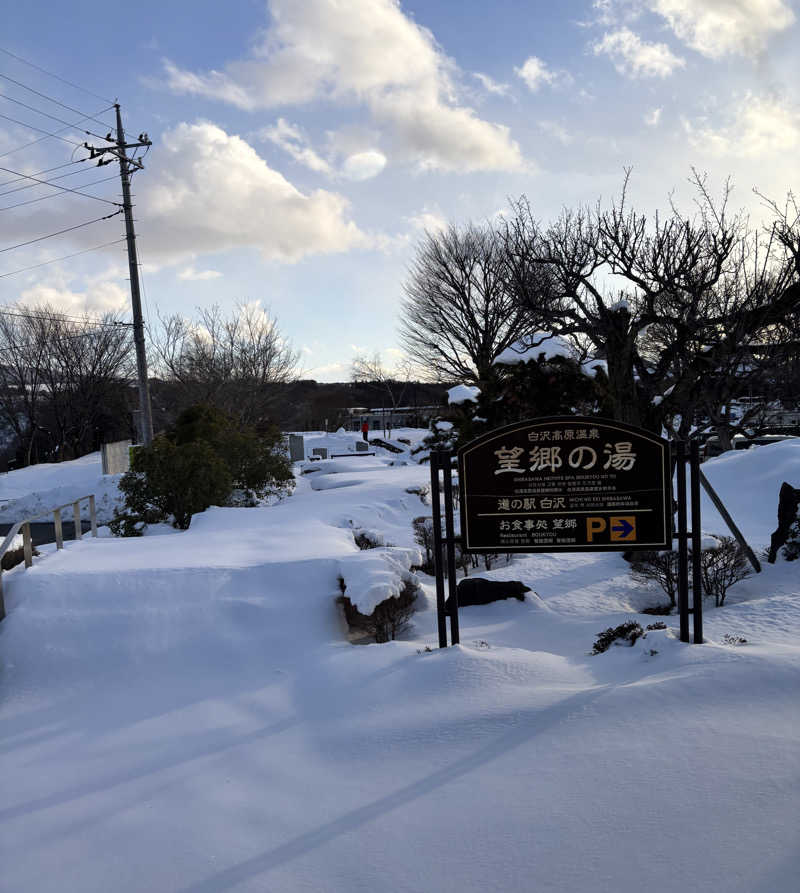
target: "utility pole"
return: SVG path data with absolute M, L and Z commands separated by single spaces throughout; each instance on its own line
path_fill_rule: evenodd
M 148 147 L 152 144 L 146 133 L 140 134 L 136 142 L 126 144 L 122 122 L 120 105 L 116 102 L 116 140 L 111 140 L 111 133 L 105 138 L 111 142 L 115 142 L 115 146 L 99 148 L 84 144 L 90 152 L 90 160 L 99 157 L 98 166 L 111 163 L 114 159 L 104 157 L 107 153 L 117 158 L 120 167 L 129 269 L 133 323 L 133 332 L 138 374 L 140 439 L 145 446 L 153 441 L 153 427 L 148 378 L 143 319 L 142 315 L 138 265 L 131 197 L 129 167 L 141 170 L 145 167 L 140 161 L 127 156 L 126 151 L 133 148 Z

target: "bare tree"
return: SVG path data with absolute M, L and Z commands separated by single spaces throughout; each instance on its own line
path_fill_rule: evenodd
M 40 418 L 46 394 L 45 381 L 50 323 L 39 314 L 21 307 L 15 307 L 0 316 L 0 414 L 7 429 L 11 431 L 20 447 L 26 464 L 30 463 L 37 434 L 40 429 Z
M 636 425 L 671 426 L 679 436 L 687 436 L 697 411 L 722 405 L 741 382 L 742 364 L 752 345 L 796 309 L 800 300 L 800 230 L 796 221 L 779 220 L 764 233 L 754 232 L 745 216 L 727 213 L 731 185 L 726 183 L 721 200 L 714 202 L 706 187 L 705 179 L 694 173 L 698 209 L 692 218 L 682 216 L 673 205 L 669 215 L 650 218 L 627 207 L 627 173 L 620 199 L 606 209 L 599 206 L 563 212 L 557 222 L 543 228 L 534 218 L 525 198 L 518 201 L 504 231 L 509 290 L 555 333 L 585 339 L 605 361 L 613 417 Z
M 412 367 L 410 362 L 406 359 L 401 360 L 393 369 L 384 366 L 380 353 L 376 352 L 370 357 L 360 353 L 355 356 L 351 365 L 351 381 L 366 385 L 380 394 L 384 404 L 383 421 L 384 437 L 390 437 L 393 425 L 393 417 L 404 398 L 411 378 Z M 390 410 L 387 417 L 386 408 Z
M 97 448 L 106 435 L 126 432 L 128 428 L 127 382 L 131 373 L 131 342 L 129 329 L 112 313 L 96 321 L 87 316 L 82 320 L 71 319 L 48 305 L 33 308 L 17 305 L 0 314 L 0 417 L 15 435 L 25 463 L 29 464 L 35 456 L 47 455 L 56 458 L 81 455 Z
M 188 320 L 178 315 L 159 317 L 160 326 L 150 333 L 159 376 L 180 385 L 186 404 L 208 403 L 238 417 L 242 423 L 256 425 L 267 418 L 274 395 L 274 385 L 291 380 L 297 365 L 298 355 L 280 333 L 276 319 L 256 304 L 238 304 L 230 315 L 225 316 L 218 305 L 200 311 L 196 320 Z
M 452 225 L 440 233 L 427 233 L 419 246 L 406 283 L 400 334 L 401 340 L 409 356 L 420 368 L 427 379 L 448 381 L 477 382 L 487 378 L 493 362 L 500 353 L 522 337 L 529 330 L 526 314 L 506 288 L 502 245 L 492 227 L 469 225 L 460 229 Z

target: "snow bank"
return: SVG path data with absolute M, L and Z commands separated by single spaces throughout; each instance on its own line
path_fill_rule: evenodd
M 95 494 L 98 523 L 106 523 L 113 518 L 114 508 L 122 503 L 122 496 L 117 486 L 121 475 L 103 475 L 100 453 L 96 452 L 75 460 L 58 463 L 46 463 L 12 471 L 0 477 L 0 523 L 12 523 L 50 510 L 56 506 L 69 503 L 81 496 Z M 82 518 L 88 519 L 88 503 L 81 507 Z
M 409 569 L 422 564 L 422 557 L 419 550 L 412 549 L 390 548 L 365 550 L 355 554 L 349 555 L 339 561 L 339 573 L 345 584 L 345 594 L 361 613 L 367 615 L 371 614 L 377 605 L 390 597 L 398 597 L 407 582 L 418 586 L 418 579 Z
M 743 534 L 753 547 L 768 545 L 771 533 L 777 526 L 778 495 L 782 483 L 786 481 L 796 487 L 800 487 L 800 438 L 738 451 L 729 451 L 702 464 L 701 468 Z M 729 534 L 728 528 L 703 490 L 701 509 L 704 529 L 716 534 Z
M 521 580 L 534 589 L 522 605 L 513 599 L 461 611 L 461 645 L 438 651 L 432 580 L 424 575 L 412 640 L 362 647 L 349 645 L 335 602 L 340 574 L 362 612 L 401 587 L 417 560 L 410 519 L 430 513 L 417 494 L 430 478 L 427 468 L 383 466 L 342 490 L 315 492 L 311 476 L 300 476 L 294 495 L 269 508 L 213 508 L 195 517 L 189 530 L 172 536 L 73 541 L 3 575 L 8 617 L 0 625 L 0 749 L 3 769 L 0 813 L 3 829 L 3 890 L 43 893 L 161 890 L 185 893 L 255 893 L 262 890 L 399 891 L 626 893 L 724 889 L 728 893 L 795 890 L 798 872 L 796 783 L 800 773 L 800 590 L 796 565 L 780 561 L 732 588 L 725 608 L 705 611 L 706 645 L 684 645 L 676 639 L 677 618 L 636 614 L 664 597 L 636 585 L 621 555 L 597 553 L 518 556 L 511 565 L 480 574 L 494 580 Z M 774 514 L 781 478 L 800 484 L 798 445 L 783 443 L 714 459 L 703 466 L 744 530 Z M 633 646 L 591 656 L 592 642 L 602 630 L 633 619 L 667 623 Z M 372 530 L 397 547 L 359 551 L 352 537 L 357 529 Z

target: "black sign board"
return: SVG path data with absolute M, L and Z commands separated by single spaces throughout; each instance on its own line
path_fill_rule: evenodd
M 672 502 L 669 442 L 645 430 L 608 419 L 567 416 L 535 419 L 500 428 L 469 443 L 458 452 L 462 550 L 469 552 L 498 552 L 515 553 L 665 549 L 672 548 Z

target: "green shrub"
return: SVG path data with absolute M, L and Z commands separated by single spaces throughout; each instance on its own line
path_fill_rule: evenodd
M 206 442 L 225 463 L 229 470 L 233 481 L 233 487 L 244 492 L 253 499 L 260 499 L 269 494 L 283 495 L 293 487 L 294 481 L 290 462 L 282 447 L 282 439 L 278 429 L 270 424 L 258 430 L 239 426 L 230 418 L 213 407 L 198 405 L 186 409 L 177 419 L 174 428 L 166 435 L 178 445 L 199 442 Z
M 639 623 L 635 621 L 629 621 L 613 628 L 608 628 L 598 635 L 593 647 L 593 654 L 599 654 L 605 652 L 613 644 L 626 644 L 632 647 L 639 638 L 645 636 L 644 631 Z
M 150 446 L 137 448 L 133 454 L 131 470 L 122 477 L 119 487 L 125 496 L 125 509 L 117 512 L 109 526 L 115 535 L 130 536 L 140 535 L 145 525 L 170 520 L 178 529 L 188 529 L 193 514 L 203 511 L 211 505 L 252 504 L 268 495 L 285 495 L 294 484 L 291 466 L 282 449 L 279 431 L 271 427 L 260 432 L 240 427 L 218 410 L 205 406 L 194 406 L 183 412 L 172 429 L 156 438 Z
M 122 477 L 119 486 L 125 496 L 126 510 L 116 514 L 110 525 L 113 533 L 124 536 L 139 535 L 143 525 L 171 519 L 174 527 L 186 530 L 189 526 L 192 514 L 203 511 L 213 504 L 224 504 L 231 492 L 233 483 L 229 468 L 207 443 L 201 441 L 178 446 L 162 435 L 148 447 L 141 447 L 134 452 L 131 470 Z

